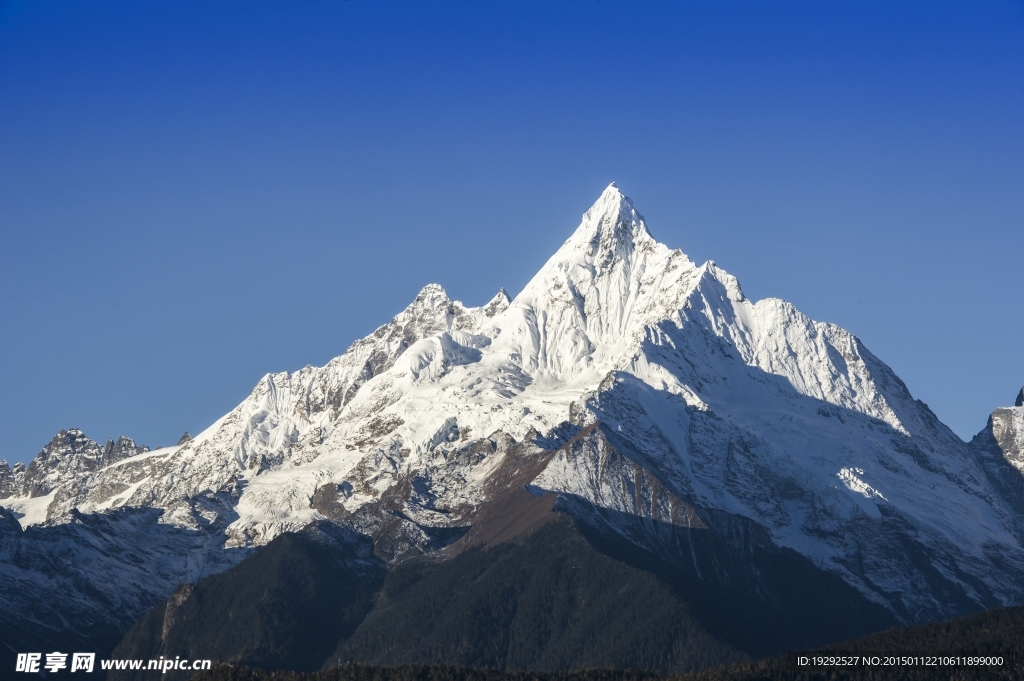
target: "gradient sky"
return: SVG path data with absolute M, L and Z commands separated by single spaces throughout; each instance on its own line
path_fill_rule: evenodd
M 522 2 L 187 0 L 132 2 L 30 0 L 0 3 L 0 456 L 26 462 L 61 428 L 78 427 L 98 441 L 124 434 L 151 446 L 173 444 L 184 430 L 197 433 L 241 401 L 264 373 L 323 364 L 402 309 L 425 283 L 437 282 L 468 305 L 484 304 L 502 285 L 515 294 L 578 224 L 579 216 L 613 179 L 634 201 L 657 239 L 736 274 L 749 298 L 782 297 L 812 317 L 849 328 L 962 438 L 981 430 L 991 409 L 1010 404 L 1024 381 L 1024 10 L 1021 2 Z

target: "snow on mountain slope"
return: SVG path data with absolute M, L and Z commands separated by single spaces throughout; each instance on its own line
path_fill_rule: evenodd
M 1021 512 L 996 464 L 959 440 L 855 337 L 837 326 L 811 321 L 784 300 L 748 301 L 735 278 L 710 262 L 699 266 L 653 239 L 630 201 L 612 184 L 585 215 L 578 228 L 513 301 L 502 290 L 487 305 L 473 309 L 451 300 L 439 285 L 427 285 L 405 310 L 323 367 L 265 376 L 241 404 L 188 443 L 154 452 L 123 451 L 87 465 L 51 465 L 43 454 L 28 469 L 0 470 L 0 504 L 23 514 L 22 522 L 56 527 L 73 521 L 76 513 L 112 513 L 121 507 L 162 509 L 161 523 L 199 534 L 223 527 L 220 546 L 249 548 L 325 517 L 372 535 L 387 559 L 409 551 L 433 551 L 451 542 L 493 495 L 497 479 L 568 495 L 600 507 L 692 528 L 707 527 L 700 513 L 728 512 L 764 527 L 777 545 L 794 549 L 910 622 L 1024 600 Z M 582 429 L 599 423 L 611 435 L 572 440 Z M 521 456 L 534 462 L 527 477 L 519 472 Z
M 73 513 L 65 523 L 35 525 L 22 531 L 14 515 L 0 507 L 0 639 L 11 651 L 110 650 L 133 621 L 182 582 L 227 570 L 249 553 L 249 549 L 223 550 L 223 526 L 191 531 L 161 522 L 159 509 L 122 508 L 104 513 Z M 5 674 L 14 668 L 4 666 Z

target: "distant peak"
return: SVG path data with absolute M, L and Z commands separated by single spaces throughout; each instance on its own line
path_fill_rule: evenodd
M 507 306 L 511 299 L 504 287 L 502 286 L 492 299 L 486 303 L 484 307 L 487 308 L 494 306 Z
M 77 428 L 71 428 L 67 429 L 63 429 L 56 434 L 51 440 L 48 447 L 58 447 L 62 445 L 69 444 L 81 441 L 91 442 L 91 440 L 85 435 L 83 431 Z
M 434 283 L 430 283 L 423 287 L 417 296 L 417 298 L 423 298 L 439 296 L 443 296 L 447 298 L 447 294 L 444 288 L 440 284 Z
M 429 315 L 435 312 L 448 309 L 453 302 L 443 287 L 434 282 L 423 287 L 412 301 L 398 317 L 408 316 L 419 317 L 425 314 Z
M 181 437 L 176 444 L 179 446 L 185 445 L 193 439 L 189 432 L 186 431 Z
M 511 299 L 504 287 L 501 287 L 498 292 L 483 308 L 486 316 L 491 317 L 503 311 L 509 307 Z
M 1018 407 L 1024 406 L 1024 387 L 1022 387 L 1015 401 L 1015 406 Z
M 621 192 L 616 183 L 611 183 L 602 192 L 596 201 L 583 215 L 578 227 L 537 273 L 512 303 L 513 307 L 534 305 L 548 299 L 553 291 L 561 287 L 567 277 L 575 283 L 577 276 L 585 276 L 591 280 L 610 276 L 618 278 L 613 286 L 617 296 L 625 290 L 626 281 L 639 276 L 644 271 L 640 262 L 660 247 L 647 230 L 643 217 L 636 211 L 631 200 Z M 599 305 L 606 306 L 605 294 L 601 294 Z
M 431 283 L 423 287 L 409 306 L 409 310 L 418 309 L 432 309 L 449 305 L 452 302 L 444 288 L 437 283 Z

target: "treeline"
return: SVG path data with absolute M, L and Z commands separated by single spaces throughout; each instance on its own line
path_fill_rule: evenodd
M 892 629 L 814 651 L 812 655 L 879 655 L 908 656 L 913 655 L 1002 657 L 1004 664 L 997 667 L 935 665 L 931 666 L 868 666 L 862 665 L 828 668 L 796 668 L 792 655 L 768 658 L 756 662 L 691 673 L 676 679 L 688 681 L 1019 681 L 1024 675 L 1024 607 L 1012 607 L 981 612 L 967 617 L 936 623 Z
M 249 668 L 224 666 L 196 675 L 193 681 L 1021 681 L 1024 677 L 1024 606 L 982 612 L 960 619 L 912 627 L 894 629 L 814 651 L 813 655 L 899 655 L 926 654 L 950 656 L 974 655 L 1004 658 L 1003 666 L 851 666 L 839 668 L 796 668 L 792 654 L 682 675 L 666 675 L 605 669 L 596 669 L 571 672 L 538 672 L 506 671 L 438 665 L 406 664 L 393 666 L 350 664 L 310 673 L 263 671 Z
M 195 676 L 193 681 L 1018 681 L 1022 676 L 1012 665 L 998 670 L 974 668 L 923 668 L 915 667 L 853 668 L 822 670 L 794 670 L 786 658 L 773 658 L 752 664 L 735 666 L 680 676 L 665 676 L 615 670 L 587 670 L 561 673 L 543 672 L 508 672 L 437 665 L 401 665 L 392 667 L 351 664 L 311 673 L 263 671 L 241 667 L 222 666 Z
M 266 671 L 242 667 L 221 666 L 201 673 L 193 677 L 193 681 L 665 681 L 669 678 L 659 675 L 611 670 L 590 670 L 560 673 L 550 672 L 503 672 L 487 669 L 466 668 L 442 665 L 407 664 L 394 666 L 383 666 L 356 664 L 344 664 L 337 667 L 310 673 L 303 673 L 283 671 Z

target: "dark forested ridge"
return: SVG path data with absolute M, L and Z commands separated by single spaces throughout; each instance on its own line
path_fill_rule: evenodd
M 954 620 L 910 627 L 896 628 L 814 651 L 821 655 L 840 654 L 916 655 L 922 653 L 952 657 L 969 655 L 1003 657 L 1005 664 L 999 667 L 986 667 L 958 665 L 869 667 L 862 664 L 845 668 L 796 670 L 791 655 L 780 656 L 740 665 L 689 674 L 682 678 L 686 681 L 1018 681 L 1024 677 L 1024 605 L 987 611 Z
M 446 562 L 410 561 L 397 567 L 386 577 L 375 608 L 350 638 L 341 642 L 327 665 L 349 662 L 392 664 L 415 662 L 504 669 L 562 670 L 584 667 L 621 667 L 664 671 L 679 668 L 698 669 L 751 658 L 710 633 L 678 594 L 650 573 L 630 566 L 596 551 L 578 531 L 568 517 L 555 513 L 552 520 L 522 541 L 510 541 L 486 550 L 469 550 Z
M 281 672 L 270 672 L 253 668 L 221 666 L 194 676 L 194 681 L 663 681 L 672 677 L 653 674 L 600 669 L 572 672 L 530 672 L 458 667 L 443 665 L 408 664 L 395 666 L 379 666 L 356 664 L 345 664 L 337 667 L 313 673 Z
M 794 552 L 774 548 L 767 540 L 743 535 L 750 527 L 731 528 L 731 536 L 707 531 L 693 531 L 620 516 L 591 525 L 557 512 L 550 521 L 524 537 L 482 550 L 468 551 L 442 563 L 412 560 L 389 573 L 375 607 L 349 640 L 342 641 L 328 665 L 349 662 L 395 665 L 412 662 L 506 669 L 561 671 L 584 668 L 640 669 L 661 673 L 684 672 L 837 641 L 893 625 L 883 608 L 866 602 L 840 579 L 819 570 Z M 636 531 L 678 532 L 682 549 L 676 559 L 654 556 L 603 528 L 633 522 Z M 725 527 L 730 519 L 719 519 L 718 526 Z
M 347 664 L 313 673 L 273 672 L 245 668 L 219 667 L 196 676 L 194 681 L 1018 681 L 1024 677 L 1024 607 L 1013 607 L 979 613 L 965 618 L 920 626 L 894 629 L 815 651 L 819 653 L 872 653 L 907 654 L 911 653 L 974 654 L 1004 657 L 1008 663 L 998 668 L 965 667 L 915 667 L 905 666 L 869 668 L 862 666 L 826 670 L 822 669 L 795 670 L 789 655 L 675 676 L 605 669 L 590 669 L 573 672 L 545 672 L 503 671 L 448 666 L 411 664 L 392 666 Z
M 227 662 L 239 662 L 270 669 L 316 670 L 334 649 L 339 639 L 348 637 L 372 606 L 372 597 L 383 576 L 383 570 L 364 559 L 373 551 L 368 542 L 362 545 L 354 535 L 337 542 L 316 533 L 283 535 L 234 569 L 182 587 L 136 622 L 112 654 L 113 659 L 201 658 Z M 152 679 L 152 672 L 110 672 L 110 679 Z M 187 678 L 190 673 L 169 671 L 160 678 L 167 680 Z
M 317 536 L 284 535 L 233 569 L 182 589 L 136 622 L 114 653 L 117 658 L 151 659 L 176 656 L 275 670 L 311 671 L 350 662 L 381 665 L 436 664 L 472 668 L 558 672 L 587 668 L 634 669 L 655 673 L 681 673 L 751 660 L 792 649 L 818 646 L 891 626 L 891 616 L 834 576 L 822 571 L 794 552 L 775 547 L 746 520 L 714 516 L 716 531 L 694 530 L 632 517 L 602 518 L 592 524 L 556 511 L 522 533 L 493 545 L 468 547 L 442 560 L 419 556 L 385 568 L 373 555 L 371 539 L 352 533 L 340 537 L 326 526 Z M 631 532 L 661 532 L 679 555 L 651 555 L 607 528 Z M 169 672 L 165 681 L 188 677 L 182 672 Z M 124 673 L 111 673 L 112 678 L 134 678 Z

